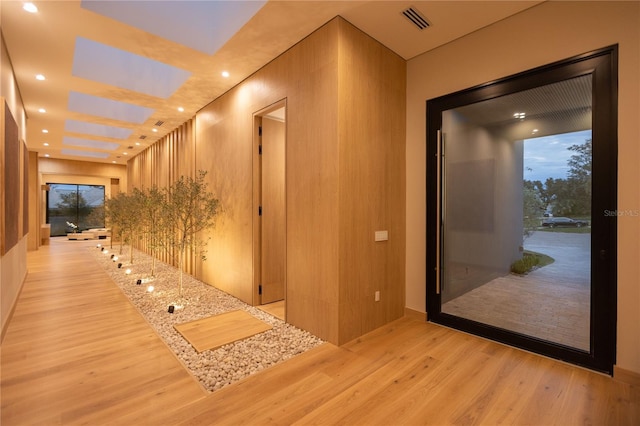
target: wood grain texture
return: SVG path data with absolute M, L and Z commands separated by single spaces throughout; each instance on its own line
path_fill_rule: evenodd
M 603 375 L 429 323 L 401 318 L 340 347 L 327 343 L 216 392 L 206 394 L 103 272 L 98 270 L 90 254 L 82 251 L 94 244 L 54 239 L 51 245 L 29 253 L 29 276 L 2 346 L 1 373 L 1 422 L 3 426 L 34 424 L 146 425 L 325 424 L 380 425 L 453 424 L 610 425 L 640 425 L 640 388 Z
M 256 334 L 269 330 L 273 327 L 254 317 L 245 311 L 239 310 L 229 312 L 185 323 L 174 325 L 174 327 L 194 348 L 198 352 L 202 352 L 206 350 L 213 350 L 230 343 L 247 338 Z
M 27 236 L 29 229 L 29 212 L 30 208 L 29 195 L 29 154 L 26 143 L 22 142 L 21 145 L 21 157 L 22 161 L 21 180 L 21 206 L 22 210 L 21 237 Z
M 28 171 L 28 184 L 29 186 L 27 194 L 29 205 L 29 211 L 28 220 L 29 224 L 28 243 L 28 251 L 36 251 L 41 244 L 42 240 L 40 232 L 42 223 L 45 221 L 41 220 L 42 214 L 41 212 L 42 204 L 41 200 L 44 193 L 41 187 L 38 170 L 38 153 L 34 151 L 27 151 Z
M 155 187 L 160 189 L 166 188 L 181 176 L 194 177 L 194 161 L 195 151 L 194 120 L 190 119 L 127 162 L 129 191 L 134 188 L 143 189 Z M 191 275 L 198 276 L 195 257 L 188 248 L 184 264 L 184 270 Z M 161 260 L 172 265 L 177 265 L 177 256 L 173 256 L 170 249 L 165 249 L 156 254 Z M 143 239 L 136 244 L 136 248 L 149 252 L 147 243 Z
M 257 113 L 286 99 L 287 111 L 285 160 L 286 238 L 286 292 L 287 322 L 334 343 L 343 343 L 403 315 L 404 303 L 405 215 L 405 61 L 342 19 L 335 18 L 232 89 L 200 110 L 195 117 L 195 170 L 208 170 L 207 181 L 220 200 L 223 211 L 214 230 L 203 232 L 204 239 L 210 238 L 206 262 L 196 261 L 197 277 L 255 306 L 260 303 L 257 293 L 259 260 L 256 195 L 261 191 L 256 176 L 254 121 Z M 376 230 L 389 230 L 390 240 L 380 243 L 374 243 L 373 235 Z M 142 163 L 144 152 L 129 163 L 139 170 Z M 147 151 L 157 150 L 155 162 L 169 155 L 154 146 Z M 381 291 L 381 302 L 374 302 L 374 291 Z M 172 157 L 169 168 L 177 161 Z M 156 167 L 150 162 L 143 167 Z
M 69 241 L 64 238 L 58 238 L 35 252 L 29 252 L 27 257 L 29 273 L 2 344 L 1 375 L 1 424 L 6 425 L 48 424 L 159 424 L 159 417 L 173 408 L 177 401 L 192 401 L 204 396 L 205 392 L 167 347 L 86 250 L 96 247 L 94 242 Z M 115 423 L 108 419 L 118 419 Z
M 347 22 L 339 20 L 339 168 L 340 264 L 339 269 L 340 291 L 340 343 L 344 343 L 404 315 L 405 203 L 405 84 L 406 64 L 403 59 Z M 377 231 L 389 231 L 389 240 L 376 242 L 373 235 Z M 376 291 L 380 291 L 380 301 L 376 302 L 374 296 Z
M 2 168 L 2 172 L 4 176 L 3 182 L 4 210 L 4 218 L 1 236 L 0 250 L 0 254 L 3 255 L 9 251 L 18 243 L 21 233 L 20 224 L 22 216 L 21 193 L 22 188 L 20 184 L 21 180 L 21 163 L 20 158 L 21 145 L 19 139 L 17 124 L 5 100 L 2 107 L 4 112 L 2 116 L 3 127 L 2 138 L 3 159 Z
M 262 173 L 261 196 L 262 200 L 261 227 L 261 275 L 262 295 L 260 303 L 265 304 L 283 300 L 285 296 L 286 256 L 286 227 L 285 178 L 285 123 L 264 117 L 262 121 L 262 146 L 261 165 Z
M 431 324 L 404 318 L 393 322 L 341 347 L 326 344 L 187 406 L 165 419 L 171 424 L 191 425 L 212 423 L 221 424 L 327 424 L 366 425 L 467 424 L 490 425 L 500 424 L 567 425 L 598 424 L 635 425 L 640 419 L 640 390 L 602 375 Z
M 285 309 L 286 311 L 286 305 L 284 300 L 280 300 L 282 301 L 275 302 L 268 304 L 256 306 L 260 309 L 286 322 Z

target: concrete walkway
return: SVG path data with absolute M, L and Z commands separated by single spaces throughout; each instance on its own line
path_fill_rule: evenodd
M 555 259 L 554 263 L 532 272 L 525 276 L 509 275 L 495 279 L 443 305 L 443 312 L 580 349 L 589 351 L 590 316 L 590 234 L 579 234 L 556 232 L 537 232 L 525 241 L 525 248 L 551 256 Z

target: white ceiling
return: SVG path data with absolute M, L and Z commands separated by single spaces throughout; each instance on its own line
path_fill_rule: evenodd
M 341 16 L 407 60 L 540 3 L 533 1 L 243 1 L 33 1 L 39 12 L 31 14 L 23 10 L 24 1 L 2 0 L 0 4 L 1 28 L 27 114 L 27 144 L 29 149 L 49 157 L 124 164 L 126 160 L 194 116 L 198 110 L 227 91 L 335 16 Z M 401 12 L 410 6 L 420 11 L 431 26 L 420 31 Z M 46 81 L 35 80 L 36 74 L 44 74 Z M 229 71 L 229 77 L 222 77 L 222 71 Z

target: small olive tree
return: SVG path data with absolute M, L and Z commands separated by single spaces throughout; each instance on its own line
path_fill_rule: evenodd
M 142 204 L 142 220 L 141 229 L 145 239 L 146 245 L 152 257 L 151 276 L 155 276 L 156 258 L 160 250 L 165 247 L 166 227 L 163 216 L 163 211 L 166 200 L 165 194 L 155 186 L 143 191 Z
M 167 246 L 173 249 L 178 253 L 178 266 L 180 273 L 178 290 L 181 297 L 183 290 L 183 268 L 185 252 L 188 246 L 201 254 L 207 243 L 198 238 L 198 233 L 215 225 L 215 219 L 219 211 L 219 201 L 208 190 L 208 186 L 204 179 L 207 171 L 198 171 L 196 178 L 182 176 L 165 190 L 166 199 L 162 211 L 163 222 L 169 232 L 166 240 Z
M 129 245 L 129 249 L 130 263 L 133 263 L 133 243 L 136 237 L 140 235 L 143 224 L 144 206 L 145 195 L 142 190 L 134 189 L 131 194 L 121 193 L 105 202 L 105 215 L 112 227 L 112 237 L 118 237 L 120 241 L 120 247 L 119 254 L 122 255 L 124 243 Z
M 105 201 L 105 220 L 112 230 L 111 235 L 112 233 L 110 247 L 113 248 L 113 243 L 114 239 L 118 239 L 120 243 L 120 254 L 122 254 L 123 247 L 122 228 L 122 224 L 124 220 L 124 206 L 127 201 L 126 198 L 126 194 L 122 193 L 118 193 L 117 195 L 106 200 Z
M 129 261 L 132 265 L 134 261 L 133 254 L 134 241 L 142 234 L 142 228 L 145 220 L 144 216 L 145 212 L 144 209 L 146 196 L 145 192 L 135 187 L 131 193 L 123 196 L 124 201 L 120 207 L 122 210 L 122 217 L 121 226 L 123 239 L 129 246 Z

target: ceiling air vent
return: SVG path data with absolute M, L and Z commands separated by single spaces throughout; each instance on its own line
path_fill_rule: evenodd
M 156 126 L 162 126 L 164 123 L 164 121 L 160 121 L 160 120 L 156 122 L 155 125 Z
M 138 137 L 140 138 L 139 139 L 143 140 L 147 138 L 147 137 L 146 135 L 142 135 Z
M 417 9 L 413 7 L 408 8 L 401 13 L 414 24 L 418 29 L 423 30 L 430 26 L 426 19 Z

